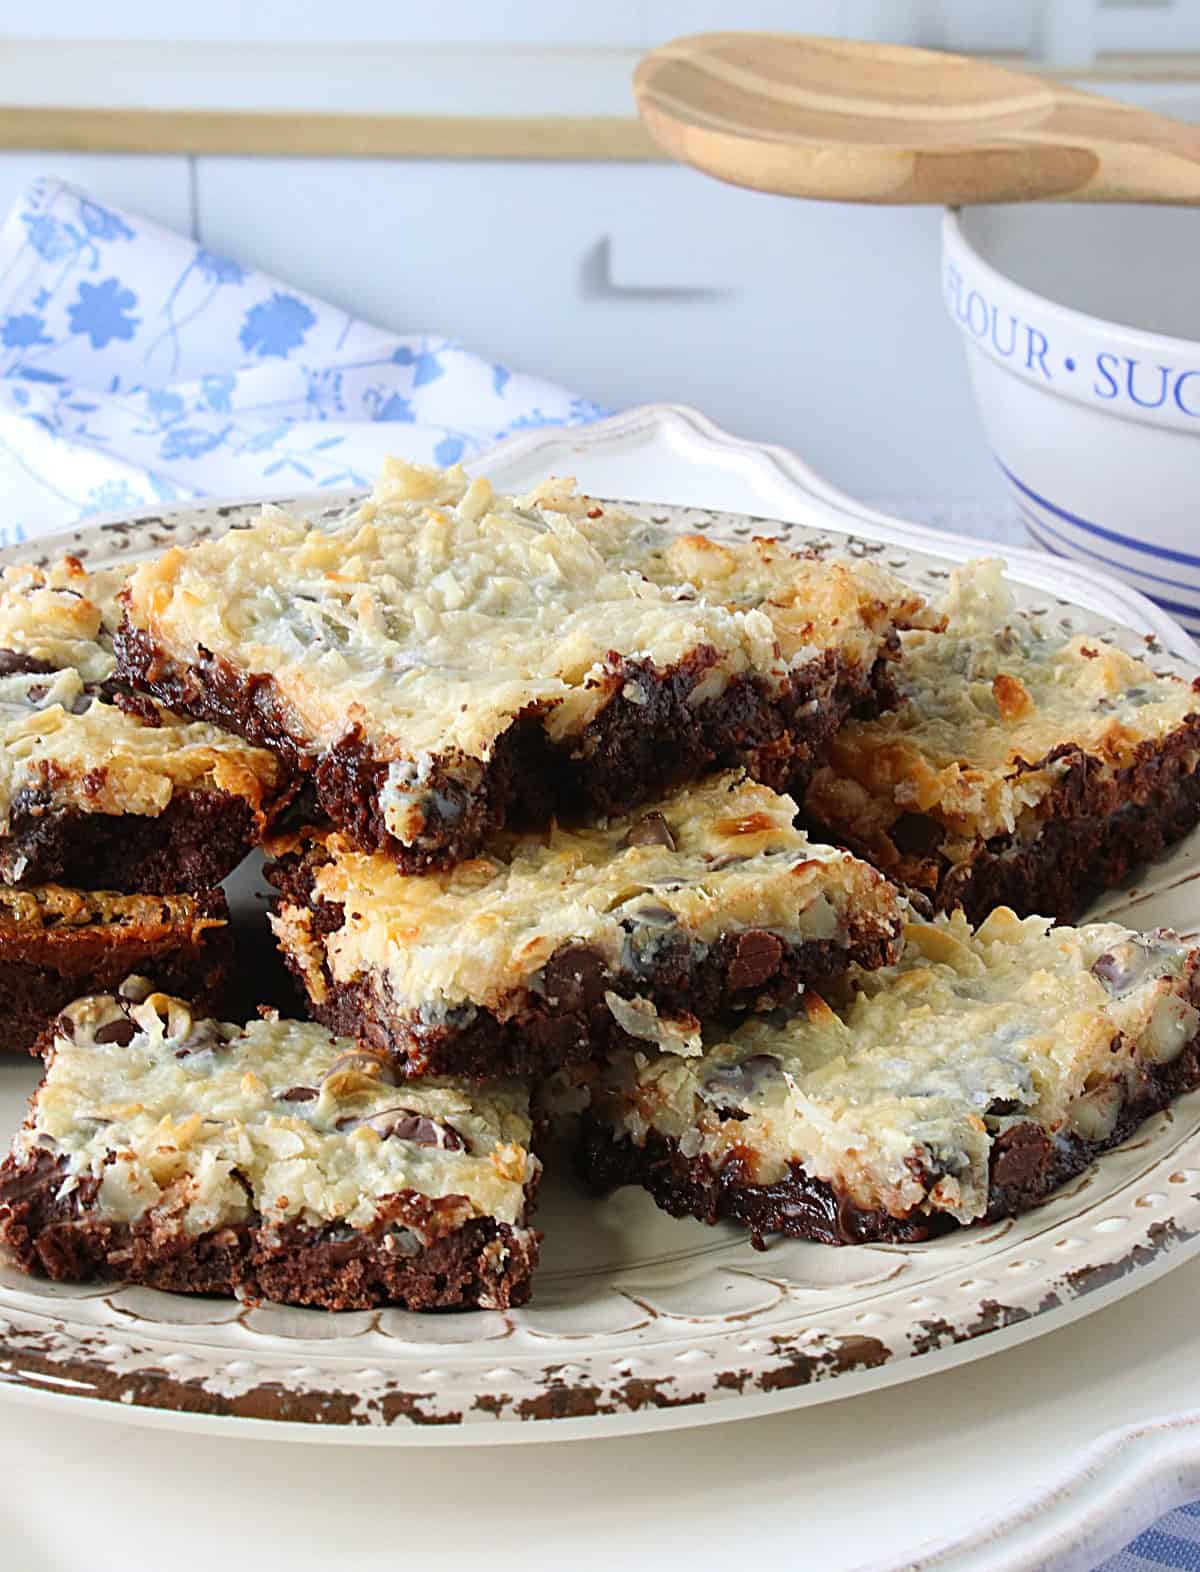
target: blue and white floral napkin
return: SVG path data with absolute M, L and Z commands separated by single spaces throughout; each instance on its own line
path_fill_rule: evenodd
M 584 422 L 606 412 L 550 383 L 492 363 L 441 337 L 389 333 L 143 219 L 113 209 L 57 181 L 41 180 L 18 203 L 0 234 L 0 543 L 29 538 L 95 513 L 210 495 L 240 495 L 369 484 L 386 452 L 447 465 L 522 427 Z

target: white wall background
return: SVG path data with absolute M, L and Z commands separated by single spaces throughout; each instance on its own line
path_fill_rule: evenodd
M 959 343 L 940 305 L 937 212 L 854 208 L 780 200 L 721 186 L 691 171 L 664 165 L 115 157 L 0 153 L 0 209 L 7 209 L 34 174 L 57 174 L 391 328 L 445 332 L 509 363 L 549 376 L 613 407 L 661 398 L 693 403 L 733 430 L 795 447 L 839 484 L 863 496 L 991 499 L 1003 495 L 971 404 Z M 612 0 L 604 7 L 551 0 L 449 0 L 440 7 L 373 0 L 263 0 L 163 6 L 160 0 L 58 0 L 41 15 L 0 0 L 0 102 L 133 104 L 600 114 L 629 113 L 628 76 L 641 48 L 678 32 L 718 26 L 770 26 L 907 39 L 955 47 L 1024 49 L 1046 35 L 1046 12 L 1032 0 L 683 0 Z M 1092 43 L 1200 46 L 1200 0 L 1116 6 L 1094 0 L 1059 0 Z
M 302 0 L 206 0 L 203 5 L 162 4 L 162 0 L 59 0 L 37 12 L 17 0 L 2 0 L 0 31 L 15 37 L 237 41 L 321 41 L 340 44 L 531 45 L 642 48 L 679 34 L 718 28 L 766 28 L 876 38 L 940 48 L 1010 50 L 1045 48 L 1051 35 L 1088 39 L 1102 50 L 1195 48 L 1200 41 L 1200 7 L 1192 0 L 608 0 L 602 5 L 566 0 L 447 0 L 435 7 L 422 0 Z

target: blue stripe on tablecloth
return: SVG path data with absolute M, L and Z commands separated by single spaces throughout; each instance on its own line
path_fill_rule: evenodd
M 1123 1551 L 1103 1564 L 1097 1572 L 1162 1572 L 1165 1568 L 1173 1572 L 1200 1572 L 1200 1504 L 1193 1504 L 1172 1512 L 1159 1523 L 1141 1534 Z

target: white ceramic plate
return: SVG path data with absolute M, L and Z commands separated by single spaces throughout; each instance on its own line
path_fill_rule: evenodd
M 789 1241 L 758 1254 L 735 1230 L 669 1220 L 632 1189 L 599 1204 L 585 1201 L 559 1173 L 547 1182 L 539 1221 L 547 1236 L 533 1305 L 519 1312 L 436 1317 L 389 1311 L 340 1314 L 181 1298 L 137 1288 L 50 1286 L 0 1265 L 0 1378 L 26 1398 L 153 1422 L 309 1439 L 434 1444 L 572 1438 L 744 1417 L 860 1393 L 979 1357 L 1063 1324 L 1141 1286 L 1200 1250 L 1200 1093 L 1145 1125 L 1130 1141 L 1032 1215 L 916 1247 L 868 1246 L 837 1250 Z M 696 463 L 681 471 L 712 497 L 714 473 L 755 475 L 764 502 L 789 520 L 772 528 L 798 544 L 872 555 L 936 594 L 950 566 L 978 546 L 880 519 L 837 497 L 788 456 L 734 442 L 683 411 L 642 411 L 583 433 L 535 434 L 496 450 L 485 467 L 504 484 L 521 485 L 550 469 L 578 468 L 593 490 L 646 494 L 662 464 L 638 471 L 637 452 L 694 447 Z M 1190 653 L 1185 635 L 1130 591 L 1037 557 L 1007 551 L 1027 604 L 1057 603 L 1064 623 L 1150 651 L 1157 663 L 1183 668 L 1165 647 Z M 39 553 L 71 548 L 96 564 L 133 557 L 221 529 L 253 512 L 247 504 L 225 504 L 106 522 L 36 546 Z M 1132 886 L 1105 898 L 1101 910 L 1140 926 L 1200 927 L 1200 835 Z M 653 504 L 646 510 L 676 526 L 736 537 L 764 527 L 749 515 Z M 15 1127 L 35 1074 L 22 1063 L 0 1068 L 0 1127 Z M 242 874 L 233 893 L 243 908 L 255 905 L 253 883 Z M 313 510 L 339 504 L 327 496 L 287 500 Z

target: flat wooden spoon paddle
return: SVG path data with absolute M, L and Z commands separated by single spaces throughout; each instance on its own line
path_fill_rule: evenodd
M 650 133 L 671 156 L 729 183 L 780 194 L 856 202 L 966 204 L 1044 199 L 1200 205 L 1200 127 L 969 57 L 883 44 L 770 33 L 714 33 L 682 38 L 651 52 L 636 69 L 634 94 Z

